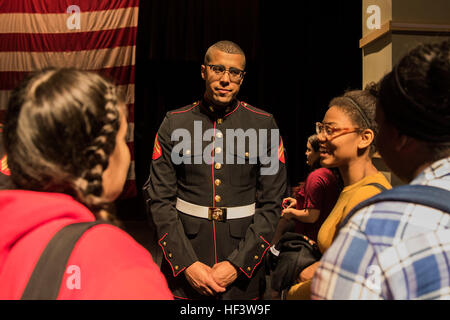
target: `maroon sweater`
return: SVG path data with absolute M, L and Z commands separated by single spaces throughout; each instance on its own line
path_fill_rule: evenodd
M 305 209 L 307 208 L 320 210 L 320 215 L 318 219 L 315 223 L 303 223 L 296 221 L 296 232 L 307 235 L 307 236 L 317 242 L 317 234 L 322 224 L 332 210 L 338 198 L 340 193 L 337 179 L 330 169 L 324 168 L 319 168 L 309 174 L 305 182 L 296 195 L 297 203 L 297 209 Z

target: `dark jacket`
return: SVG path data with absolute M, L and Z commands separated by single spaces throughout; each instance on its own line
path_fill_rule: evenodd
M 238 279 L 218 298 L 229 299 L 250 299 L 260 297 L 264 289 L 264 270 L 262 260 L 267 250 L 280 215 L 280 205 L 286 190 L 286 174 L 282 142 L 277 141 L 277 150 L 270 150 L 277 154 L 278 170 L 272 175 L 262 175 L 260 168 L 270 166 L 261 164 L 261 159 L 246 139 L 245 150 L 237 150 L 237 142 L 234 148 L 227 148 L 227 129 L 243 129 L 243 133 L 249 129 L 267 129 L 266 137 L 270 137 L 270 129 L 278 129 L 275 120 L 271 114 L 236 100 L 232 106 L 224 110 L 215 110 L 207 107 L 200 101 L 167 113 L 157 133 L 149 179 L 143 188 L 152 217 L 156 226 L 160 246 L 164 255 L 162 269 L 167 278 L 170 287 L 176 297 L 207 299 L 195 291 L 184 278 L 183 271 L 197 260 L 212 267 L 216 263 L 226 260 L 230 261 L 239 271 Z M 178 211 L 175 206 L 177 197 L 194 204 L 209 207 L 233 207 L 256 203 L 256 210 L 253 216 L 223 221 L 217 221 L 194 217 Z M 171 157 L 173 148 L 181 141 L 171 141 L 171 136 L 175 129 L 186 129 L 192 136 L 190 149 L 174 152 L 184 160 L 179 164 L 174 164 Z M 194 121 L 201 121 L 202 133 L 211 128 L 212 135 L 205 138 L 200 148 L 194 146 Z M 202 161 L 203 151 L 210 152 L 214 149 L 214 162 L 209 164 Z M 234 162 L 227 161 L 227 155 Z

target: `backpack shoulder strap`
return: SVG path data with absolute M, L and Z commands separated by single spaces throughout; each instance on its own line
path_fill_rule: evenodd
M 390 201 L 395 201 L 412 203 L 426 206 L 440 210 L 444 212 L 450 213 L 450 191 L 436 187 L 424 185 L 401 185 L 403 186 L 396 187 L 390 190 L 387 190 L 377 195 L 362 202 L 353 208 L 340 225 L 340 229 L 345 225 L 356 212 L 363 208 L 379 202 Z
M 381 184 L 379 183 L 374 182 L 374 183 L 365 184 L 368 185 L 373 186 L 377 188 L 382 192 L 387 190 L 387 188 Z
M 95 225 L 108 223 L 104 221 L 95 221 L 91 222 L 75 223 L 64 227 L 56 233 L 47 245 L 40 257 L 29 280 L 21 298 L 23 300 L 56 300 L 66 268 L 67 263 L 75 245 L 81 236 L 89 229 Z

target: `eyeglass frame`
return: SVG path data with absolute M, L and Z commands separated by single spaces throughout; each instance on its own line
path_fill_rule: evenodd
M 232 69 L 236 70 L 240 72 L 239 75 L 240 75 L 238 79 L 234 79 L 234 81 L 238 81 L 242 80 L 246 73 L 246 71 L 238 68 L 233 67 L 227 68 L 226 67 L 222 65 L 221 65 L 208 64 L 204 65 L 210 67 L 213 72 L 217 75 L 221 77 L 226 73 L 224 72 L 228 72 L 230 76 L 230 81 L 233 77 L 230 71 Z M 218 73 L 212 69 L 214 67 L 223 67 L 224 69 L 222 72 Z
M 321 135 L 323 131 L 325 137 L 328 139 L 334 139 L 340 136 L 350 133 L 358 132 L 362 131 L 362 129 L 358 127 L 350 128 L 339 128 L 328 125 L 330 124 L 325 124 L 321 122 L 317 122 L 315 123 L 316 133 L 317 135 Z M 325 128 L 326 127 L 332 129 L 332 133 L 330 134 L 326 133 Z M 340 134 L 335 135 L 333 134 L 337 131 L 341 131 L 343 130 L 345 131 Z M 320 126 L 323 128 L 319 129 L 319 127 Z

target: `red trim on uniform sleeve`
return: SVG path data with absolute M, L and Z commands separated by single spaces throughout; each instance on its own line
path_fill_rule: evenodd
M 186 267 L 182 268 L 178 273 L 175 273 L 175 271 L 172 265 L 172 264 L 167 257 L 163 246 L 161 245 L 161 241 L 167 236 L 167 232 L 158 242 L 158 243 L 162 249 L 164 256 L 166 260 L 169 264 L 171 266 L 174 277 L 175 277 L 179 274 L 186 269 Z
M 266 248 L 261 256 L 259 261 L 258 262 L 253 268 L 250 274 L 250 275 L 246 272 L 240 267 L 240 270 L 249 278 L 251 278 L 253 274 L 253 273 L 256 268 L 261 262 L 265 254 L 269 248 L 270 247 L 270 243 L 265 240 L 262 236 L 259 237 L 267 244 L 266 247 Z

